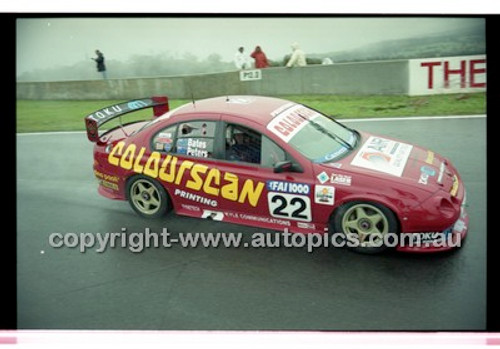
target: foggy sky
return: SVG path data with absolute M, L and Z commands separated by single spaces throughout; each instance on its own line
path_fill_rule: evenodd
M 134 54 L 150 54 L 167 53 L 181 57 L 186 53 L 191 53 L 202 59 L 213 53 L 219 54 L 224 61 L 232 61 L 237 47 L 244 46 L 248 54 L 259 44 L 270 59 L 280 60 L 290 52 L 290 45 L 297 41 L 306 53 L 321 53 L 355 48 L 368 44 L 388 40 L 442 33 L 446 31 L 454 31 L 473 26 L 484 25 L 484 20 L 479 18 L 456 18 L 450 17 L 418 18 L 414 17 L 400 18 L 368 17 L 363 18 L 329 17 L 176 17 L 160 18 L 33 18 L 17 20 L 16 53 L 17 75 L 36 69 L 42 69 L 72 64 L 95 56 L 94 52 L 97 48 L 103 52 L 107 60 L 114 59 L 125 61 Z

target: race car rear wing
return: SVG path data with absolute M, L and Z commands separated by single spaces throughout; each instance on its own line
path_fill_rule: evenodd
M 156 97 L 137 99 L 100 109 L 85 117 L 85 122 L 88 139 L 92 142 L 97 142 L 100 136 L 98 130 L 101 126 L 109 121 L 121 116 L 125 114 L 148 108 L 153 108 L 154 117 L 157 117 L 169 111 L 168 97 L 164 96 L 158 96 Z

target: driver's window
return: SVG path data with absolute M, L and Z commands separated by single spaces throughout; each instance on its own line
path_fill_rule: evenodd
M 278 162 L 286 160 L 286 153 L 278 145 L 268 138 L 255 131 L 240 125 L 229 124 L 226 128 L 225 136 L 226 146 L 226 160 L 238 162 L 244 162 L 248 163 L 259 164 L 262 166 L 271 168 Z
M 235 125 L 231 124 L 227 126 L 225 134 L 226 148 L 226 160 L 238 162 L 245 162 L 249 163 L 260 164 L 261 160 L 261 135 L 254 131 L 243 126 Z

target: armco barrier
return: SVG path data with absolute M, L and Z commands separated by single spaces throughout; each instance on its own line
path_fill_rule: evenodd
M 48 82 L 17 82 L 17 99 L 59 100 L 131 99 L 156 95 L 167 95 L 171 98 L 180 99 L 203 98 L 222 95 L 257 95 L 278 96 L 312 94 L 359 95 L 382 94 L 416 95 L 442 93 L 465 93 L 486 91 L 486 55 L 436 58 L 429 63 L 425 60 L 404 60 L 344 63 L 329 65 L 313 65 L 297 68 L 276 68 L 239 72 L 240 71 L 170 77 Z M 432 87 L 429 81 L 431 70 L 436 83 Z M 445 81 L 445 85 L 436 88 L 439 81 Z

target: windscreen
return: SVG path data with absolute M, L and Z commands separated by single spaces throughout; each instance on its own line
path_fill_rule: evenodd
M 279 113 L 266 127 L 311 161 L 318 163 L 333 161 L 343 156 L 353 148 L 357 140 L 357 134 L 352 130 L 338 123 L 331 118 L 315 110 L 302 105 L 297 104 Z

